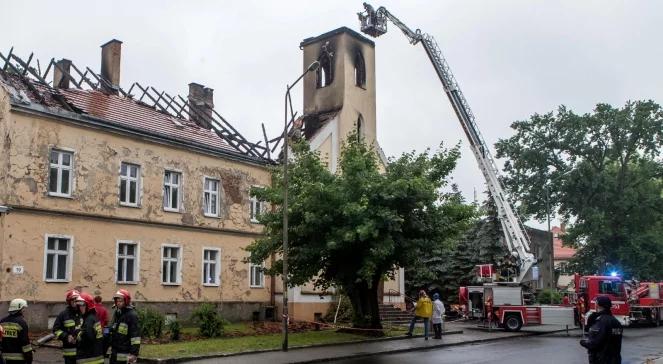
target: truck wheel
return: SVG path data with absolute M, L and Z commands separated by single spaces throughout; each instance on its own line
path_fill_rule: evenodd
M 659 327 L 661 323 L 659 311 L 658 309 L 653 309 L 651 313 L 652 317 L 654 321 L 654 325 L 657 327 Z
M 508 315 L 505 320 L 504 325 L 505 330 L 510 332 L 515 331 L 519 331 L 521 328 L 523 323 L 522 322 L 519 316 L 515 315 Z

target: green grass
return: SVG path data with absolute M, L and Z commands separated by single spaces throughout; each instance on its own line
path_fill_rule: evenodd
M 280 349 L 282 337 L 281 334 L 267 334 L 269 335 L 250 336 L 210 339 L 165 344 L 151 345 L 152 344 L 141 345 L 141 357 L 146 358 L 169 358 L 186 357 L 196 355 L 225 354 L 259 350 L 276 349 Z M 330 330 L 324 330 L 320 331 L 313 331 L 302 333 L 293 333 L 289 335 L 289 345 L 292 347 L 319 344 L 346 342 L 365 340 L 366 336 L 344 333 L 340 333 Z

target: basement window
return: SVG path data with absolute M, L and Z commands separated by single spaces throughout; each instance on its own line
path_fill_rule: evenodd
M 360 140 L 364 137 L 365 129 L 364 121 L 362 116 L 361 113 L 358 117 L 357 122 L 357 135 L 358 141 L 362 141 Z
M 360 52 L 356 52 L 354 62 L 354 73 L 355 85 L 359 87 L 364 88 L 366 84 L 366 73 L 365 64 L 363 56 Z
M 319 58 L 320 66 L 316 72 L 317 78 L 316 84 L 317 88 L 321 88 L 325 87 L 329 85 L 333 82 L 333 65 L 332 60 L 328 53 L 324 52 Z

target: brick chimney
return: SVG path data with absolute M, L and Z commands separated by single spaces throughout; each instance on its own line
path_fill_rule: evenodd
M 111 88 L 106 91 L 117 94 L 120 82 L 120 72 L 121 50 L 121 41 L 114 39 L 101 46 L 102 50 L 101 61 L 101 76 L 106 80 L 110 82 Z
M 65 76 L 65 72 L 70 75 L 70 71 L 72 62 L 66 59 L 62 59 L 56 62 L 56 67 L 54 67 L 53 80 L 53 87 L 58 88 L 68 89 L 70 85 L 70 81 L 69 77 Z
M 211 129 L 211 122 L 213 115 L 214 104 L 213 99 L 213 89 L 205 87 L 202 85 L 195 83 L 189 83 L 189 93 L 188 97 L 190 110 L 189 109 L 190 120 L 202 127 L 207 129 Z

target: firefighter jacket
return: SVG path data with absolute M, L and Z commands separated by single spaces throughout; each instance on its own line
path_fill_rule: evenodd
M 66 358 L 75 358 L 76 354 L 76 343 L 69 343 L 68 336 L 70 335 L 75 339 L 78 331 L 81 325 L 80 311 L 69 306 L 59 314 L 56 319 L 53 326 L 53 332 L 58 340 L 62 341 L 63 356 Z
M 122 361 L 129 354 L 136 356 L 139 354 L 141 340 L 138 316 L 134 308 L 130 306 L 115 311 L 113 317 L 110 328 L 111 332 L 111 349 L 112 353 L 117 355 L 117 360 Z
M 102 328 L 98 319 L 97 319 L 94 311 L 88 311 L 82 318 L 82 323 L 76 337 L 77 341 L 76 344 L 76 364 L 104 364 L 103 345 L 103 337 Z
M 605 364 L 621 363 L 621 351 L 622 333 L 623 329 L 618 320 L 614 318 L 610 312 L 601 312 L 596 318 L 593 324 L 589 329 L 588 338 L 581 340 L 580 344 L 588 350 L 589 360 L 590 364 L 598 363 Z
M 33 350 L 28 337 L 28 326 L 21 313 L 17 314 L 11 314 L 0 321 L 0 325 L 4 330 L 4 334 L 1 345 L 2 351 L 2 357 L 7 364 L 15 364 L 24 363 L 31 364 L 33 359 Z

